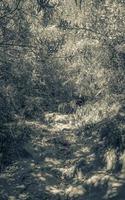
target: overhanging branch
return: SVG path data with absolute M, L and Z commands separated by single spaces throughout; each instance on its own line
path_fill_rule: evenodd
M 21 0 L 19 0 L 16 6 L 13 10 L 6 14 L 0 17 L 0 20 L 9 16 L 10 15 L 11 15 L 18 9 L 21 2 Z

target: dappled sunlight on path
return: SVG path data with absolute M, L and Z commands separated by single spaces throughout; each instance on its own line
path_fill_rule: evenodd
M 25 121 L 25 124 L 32 129 L 32 133 L 28 142 L 24 143 L 23 150 L 28 153 L 29 157 L 20 157 L 20 159 L 9 166 L 0 174 L 0 196 L 2 200 L 43 200 L 47 199 L 68 200 L 83 200 L 113 199 L 118 195 L 118 191 L 122 188 L 125 183 L 125 175 L 122 173 L 115 175 L 106 169 L 105 164 L 100 156 L 103 151 L 102 145 L 98 135 L 93 133 L 91 135 L 84 131 L 84 134 L 78 132 L 77 128 L 74 121 L 74 117 L 71 115 L 64 115 L 57 113 L 45 113 L 45 122 L 35 121 Z M 96 151 L 97 147 L 101 149 Z M 123 200 L 123 197 L 118 199 Z

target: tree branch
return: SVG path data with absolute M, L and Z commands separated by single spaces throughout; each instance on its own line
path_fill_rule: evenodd
M 0 17 L 0 20 L 4 18 L 8 17 L 8 15 L 12 15 L 18 8 L 21 2 L 21 0 L 19 0 L 15 8 L 10 12 Z

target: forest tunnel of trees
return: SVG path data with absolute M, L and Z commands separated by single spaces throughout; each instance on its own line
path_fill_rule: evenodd
M 0 3 L 0 174 L 0 199 L 3 200 L 27 199 L 32 200 L 56 199 L 69 200 L 96 200 L 101 199 L 124 200 L 125 196 L 124 190 L 125 180 L 124 172 L 125 168 L 125 2 L 122 0 L 86 0 L 82 1 L 68 0 L 61 1 L 57 0 L 1 0 Z M 37 170 L 33 167 L 33 159 L 37 167 L 49 174 L 45 181 L 41 177 L 42 183 L 38 183 L 39 176 L 34 177 L 28 170 L 32 167 L 35 175 Z M 19 189 L 15 192 L 14 185 L 19 186 L 23 183 L 17 180 L 18 184 L 16 185 L 16 178 L 22 168 L 25 175 L 23 180 L 20 178 L 24 184 L 24 190 Z M 6 186 L 6 182 L 3 177 L 7 176 L 7 182 L 12 181 L 9 177 L 9 172 L 15 181 L 11 186 Z M 56 164 L 46 164 L 48 158 L 55 160 Z M 28 178 L 33 184 L 27 187 L 26 178 L 28 173 Z M 62 170 L 67 167 L 66 175 Z M 38 191 L 37 185 L 41 187 L 41 191 Z M 101 179 L 96 178 L 100 173 Z M 52 180 L 48 180 L 54 173 Z M 41 147 L 38 143 L 42 140 Z M 60 189 L 57 189 L 57 185 L 60 185 Z M 98 189 L 101 191 L 97 194 Z M 71 173 L 67 168 L 71 169 Z

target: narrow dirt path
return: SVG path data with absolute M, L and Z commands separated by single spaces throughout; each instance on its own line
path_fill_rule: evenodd
M 112 174 L 106 171 L 106 170 L 102 165 L 101 156 L 100 158 L 101 152 L 96 149 L 97 143 L 101 146 L 100 141 L 97 135 L 93 133 L 93 134 L 84 135 L 79 133 L 75 124 L 73 116 L 67 115 L 63 115 L 56 113 L 46 113 L 45 118 L 45 123 L 42 123 L 34 121 L 26 121 L 25 123 L 33 130 L 29 142 L 25 144 L 23 148 L 28 155 L 28 158 L 21 158 L 6 169 L 0 176 L 0 200 L 45 200 L 49 199 L 54 200 L 87 200 L 110 199 L 114 200 L 118 190 L 121 186 L 121 185 L 125 184 L 124 173 L 116 177 Z M 118 200 L 123 200 L 122 195 Z

